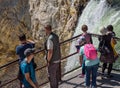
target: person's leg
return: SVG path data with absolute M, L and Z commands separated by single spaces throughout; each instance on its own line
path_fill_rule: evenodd
M 90 74 L 92 69 L 91 66 L 86 66 L 85 68 L 86 72 L 85 75 L 86 73 L 85 81 L 86 87 L 89 87 L 90 85 Z
M 111 74 L 112 69 L 113 65 L 112 62 L 110 65 L 109 63 L 108 72 L 108 77 L 112 77 Z
M 104 72 L 107 67 L 107 63 L 103 63 L 102 70 L 101 80 L 102 78 L 103 80 L 104 74 Z
M 104 72 L 107 67 L 107 63 L 103 63 L 102 70 L 102 74 L 104 74 Z
M 57 70 L 59 67 L 59 65 L 57 64 L 51 64 L 53 65 L 49 65 L 48 69 L 50 81 L 50 88 L 58 88 L 58 83 L 57 74 Z
M 83 59 L 82 70 L 82 74 L 85 75 L 85 61 Z
M 97 72 L 99 64 L 92 66 L 92 88 L 95 88 L 96 86 L 96 84 Z
M 59 67 L 57 70 L 57 75 L 59 83 L 61 80 L 61 63 L 58 63 Z
M 84 78 L 85 72 L 85 61 L 83 59 L 82 66 L 82 74 L 80 74 L 79 78 L 80 76 L 80 78 Z

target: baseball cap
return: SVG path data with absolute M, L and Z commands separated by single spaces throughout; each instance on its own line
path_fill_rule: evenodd
M 25 56 L 29 56 L 35 52 L 35 49 L 33 48 L 29 48 L 25 50 L 24 53 Z

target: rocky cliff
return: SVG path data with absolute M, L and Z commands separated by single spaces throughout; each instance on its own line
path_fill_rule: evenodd
M 3 63 L 4 64 L 12 60 L 13 60 L 13 58 L 15 54 L 15 48 L 18 43 L 18 34 L 22 32 L 30 34 L 29 31 L 30 33 L 31 23 L 31 18 L 29 12 L 30 5 L 28 4 L 28 0 L 0 0 L 0 67 Z
M 59 36 L 61 41 L 62 41 L 71 37 L 74 31 L 75 25 L 76 25 L 78 16 L 80 12 L 81 12 L 85 5 L 87 0 L 0 0 L 0 66 L 9 62 L 13 60 L 15 60 L 15 48 L 19 43 L 18 38 L 18 34 L 22 33 L 26 33 L 27 37 L 33 39 L 37 41 L 37 47 L 43 47 L 44 37 L 45 33 L 44 32 L 44 26 L 48 24 L 52 25 L 53 31 L 57 33 Z M 16 66 L 13 70 L 13 67 L 8 68 L 10 69 L 1 70 L 0 73 L 0 80 L 5 81 L 8 79 L 8 77 L 14 77 L 16 76 L 16 72 L 10 74 L 8 73 L 12 71 L 10 70 L 16 71 Z M 9 88 L 13 88 L 13 86 L 10 87 L 8 84 Z
M 77 8 L 83 7 L 84 4 L 83 3 L 87 0 L 72 0 L 75 2 L 71 2 L 71 0 L 0 0 L 0 60 L 2 60 L 0 64 L 1 66 L 2 62 L 5 62 L 9 61 L 13 58 L 9 58 L 13 55 L 14 57 L 15 52 L 15 48 L 18 43 L 18 34 L 21 33 L 26 33 L 28 37 L 32 38 L 38 41 L 39 48 L 40 46 L 41 48 L 44 40 L 44 26 L 48 24 L 51 24 L 53 29 L 60 37 L 61 41 L 71 37 L 72 34 L 77 21 L 78 13 L 78 11 L 81 10 Z

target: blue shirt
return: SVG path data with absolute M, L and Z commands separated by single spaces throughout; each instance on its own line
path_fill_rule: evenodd
M 24 51 L 28 48 L 34 48 L 35 44 L 33 43 L 25 43 L 27 44 L 22 44 L 17 46 L 16 49 L 16 53 L 20 58 L 19 57 L 19 62 L 23 61 L 24 57 L 25 59 Z
M 20 67 L 20 68 L 22 72 L 23 76 L 22 83 L 24 84 L 25 88 L 31 88 L 31 86 L 27 81 L 25 77 L 25 74 L 28 73 L 30 74 L 30 77 L 33 82 L 36 83 L 35 70 L 33 66 L 32 60 L 30 63 L 27 63 L 26 60 L 27 59 L 25 59 L 21 62 Z
M 80 56 L 83 55 L 83 59 L 85 62 L 85 66 L 91 66 L 95 65 L 99 63 L 99 59 L 97 57 L 95 60 L 91 60 L 87 59 L 87 58 L 84 54 L 84 47 L 83 45 L 80 49 L 80 53 L 79 51 Z

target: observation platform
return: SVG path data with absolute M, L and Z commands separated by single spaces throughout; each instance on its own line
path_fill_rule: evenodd
M 81 72 L 81 68 L 80 68 L 76 70 L 64 76 L 63 75 L 62 82 L 59 86 L 59 88 L 85 88 L 85 84 L 84 79 L 86 78 L 81 78 L 79 77 Z M 98 71 L 97 82 L 97 88 L 120 88 L 120 72 L 118 71 L 114 71 L 113 69 L 112 73 L 113 77 L 112 78 L 108 78 L 107 79 L 106 74 L 102 80 L 101 77 L 101 70 L 100 72 L 101 68 L 100 67 Z M 50 88 L 49 83 L 45 86 L 41 87 L 42 88 Z
M 85 86 L 84 78 L 80 78 L 79 76 L 81 73 L 82 72 L 80 67 L 77 68 L 70 71 L 66 73 L 64 73 L 64 68 L 68 58 L 77 54 L 77 52 L 76 51 L 70 54 L 65 54 L 66 51 L 63 48 L 67 46 L 67 47 L 71 45 L 72 42 L 77 40 L 80 35 L 81 37 L 81 34 L 76 36 L 61 42 L 60 43 L 62 56 L 61 61 L 61 65 L 62 63 L 61 69 L 63 77 L 62 78 L 62 82 L 59 86 L 59 88 L 84 88 Z M 3 73 L 4 75 L 0 77 L 1 85 L 0 83 L 0 88 L 22 88 L 20 84 L 20 82 L 17 77 L 18 69 L 18 59 L 15 60 L 10 62 L 4 65 L 0 66 L 0 73 Z M 106 76 L 102 80 L 100 75 L 101 73 L 101 69 L 100 67 L 98 71 L 97 82 L 97 88 L 120 88 L 120 38 L 116 37 L 114 38 L 117 40 L 117 44 L 115 48 L 118 54 L 119 54 L 119 58 L 118 59 L 114 65 L 114 69 L 116 69 L 112 71 L 112 74 L 114 77 L 108 79 Z M 39 50 L 34 54 L 36 54 L 36 58 L 37 66 L 36 73 L 41 75 L 37 75 L 37 80 L 39 84 L 40 87 L 38 88 L 50 88 L 49 83 L 47 76 L 46 68 L 46 64 L 42 64 L 42 61 L 41 61 L 44 57 L 44 50 L 46 49 L 41 49 L 43 50 Z M 94 41 L 93 42 L 94 45 L 98 45 L 98 37 L 101 35 L 95 34 L 91 34 Z M 66 50 L 69 51 L 69 49 Z M 4 72 L 5 70 L 6 72 L 6 73 Z M 76 58 L 71 58 L 74 59 Z

